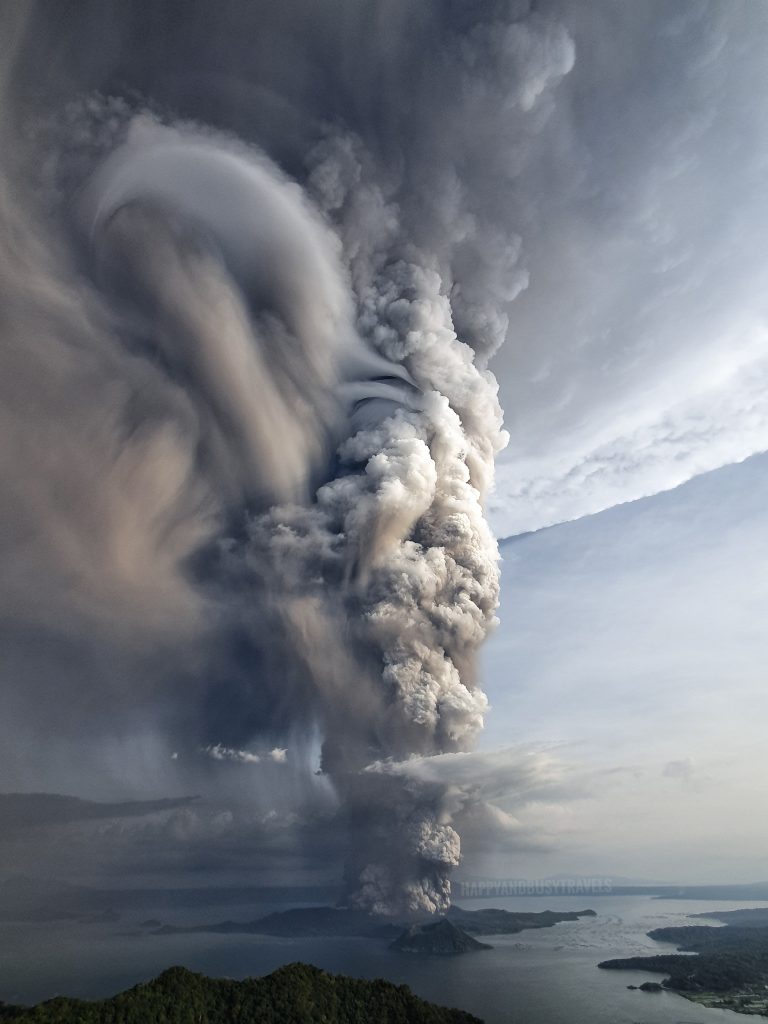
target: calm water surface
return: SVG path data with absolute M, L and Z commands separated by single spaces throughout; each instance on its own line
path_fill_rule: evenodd
M 256 936 L 203 934 L 151 936 L 138 929 L 139 921 L 161 915 L 164 923 L 187 924 L 201 919 L 191 910 L 152 914 L 145 905 L 115 924 L 48 923 L 44 924 L 0 924 L 0 1000 L 30 1003 L 62 994 L 84 997 L 110 995 L 153 976 L 174 963 L 214 976 L 238 978 L 265 974 L 283 964 L 301 960 L 331 971 L 407 984 L 423 998 L 469 1010 L 490 1024 L 720 1024 L 744 1024 L 749 1018 L 731 1012 L 701 1008 L 671 993 L 649 994 L 628 990 L 626 986 L 662 976 L 597 970 L 596 964 L 603 959 L 671 950 L 671 946 L 655 943 L 644 934 L 653 927 L 691 923 L 688 914 L 763 905 L 768 903 L 724 901 L 658 900 L 643 896 L 582 896 L 549 898 L 526 897 L 460 901 L 468 910 L 497 905 L 512 910 L 580 910 L 590 905 L 599 915 L 545 929 L 489 938 L 495 949 L 462 957 L 417 959 L 390 951 L 375 940 L 349 939 L 283 940 Z M 275 908 L 263 906 L 206 908 L 204 920 L 251 919 Z

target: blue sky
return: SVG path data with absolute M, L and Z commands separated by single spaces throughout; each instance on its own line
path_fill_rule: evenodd
M 490 749 L 519 744 L 548 750 L 550 756 L 566 764 L 581 791 L 554 800 L 550 811 L 534 805 L 531 826 L 542 830 L 549 854 L 500 856 L 492 868 L 507 875 L 569 871 L 679 880 L 752 880 L 768 877 L 768 827 L 760 810 L 766 799 L 764 728 L 768 706 L 765 676 L 768 654 L 764 615 L 768 593 L 768 521 L 768 454 L 700 476 L 674 490 L 502 543 L 503 566 L 500 624 L 484 651 L 485 680 L 492 708 L 481 744 Z

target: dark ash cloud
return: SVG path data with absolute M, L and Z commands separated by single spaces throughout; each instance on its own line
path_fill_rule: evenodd
M 401 775 L 363 771 L 371 762 L 439 756 L 473 747 L 488 703 L 479 684 L 475 655 L 496 618 L 499 552 L 484 516 L 495 456 L 507 442 L 489 360 L 507 335 L 507 306 L 528 283 L 515 189 L 530 148 L 552 114 L 554 93 L 575 62 L 573 41 L 559 19 L 524 2 L 434 3 L 244 4 L 86 2 L 74 4 L 30 3 L 4 18 L 15 23 L 4 65 L 0 218 L 6 258 L 0 275 L 2 414 L 4 581 L 0 617 L 9 641 L 0 685 L 10 693 L 2 771 L 27 783 L 58 770 L 92 787 L 95 776 L 77 756 L 86 737 L 89 760 L 110 770 L 113 784 L 152 795 L 173 784 L 240 799 L 249 786 L 258 821 L 268 794 L 300 808 L 319 790 L 349 835 L 346 856 L 347 901 L 382 913 L 446 909 L 461 843 L 443 781 L 417 794 Z M 185 809 L 141 828 L 156 857 L 171 832 L 238 834 L 232 818 Z M 288 749 L 298 756 L 260 764 L 263 786 L 243 776 L 245 757 L 203 758 L 191 752 Z M 316 843 L 315 856 L 328 864 L 328 844 Z
M 0 829 L 5 835 L 12 830 L 102 819 L 113 819 L 139 817 L 186 807 L 199 798 L 194 796 L 153 800 L 106 802 L 90 801 L 75 797 L 48 793 L 0 793 Z

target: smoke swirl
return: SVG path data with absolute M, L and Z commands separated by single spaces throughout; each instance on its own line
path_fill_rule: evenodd
M 186 636 L 213 635 L 202 682 L 189 699 L 198 706 L 196 747 L 237 752 L 259 734 L 322 736 L 322 771 L 333 785 L 350 839 L 345 874 L 347 903 L 379 913 L 441 912 L 450 904 L 450 874 L 461 858 L 447 782 L 425 784 L 407 773 L 365 771 L 371 765 L 472 749 L 488 704 L 477 679 L 476 653 L 494 623 L 498 594 L 498 551 L 483 512 L 496 454 L 506 442 L 490 359 L 508 331 L 505 307 L 527 284 L 513 188 L 527 138 L 547 119 L 552 89 L 573 63 L 573 45 L 562 27 L 521 4 L 475 4 L 425 4 L 411 22 L 406 4 L 384 4 L 377 10 L 392 52 L 375 52 L 387 93 L 373 97 L 359 88 L 363 72 L 353 49 L 370 5 L 330 4 L 323 15 L 298 2 L 280 16 L 256 3 L 242 18 L 286 41 L 303 24 L 309 61 L 326 84 L 319 101 L 302 91 L 299 64 L 286 79 L 258 46 L 252 66 L 229 35 L 233 65 L 254 88 L 238 104 L 220 82 L 218 115 L 168 88 L 173 77 L 135 63 L 142 94 L 108 91 L 96 68 L 70 60 L 66 104 L 31 96 L 26 75 L 36 48 L 20 46 L 7 86 L 26 138 L 20 168 L 5 166 L 5 184 L 24 198 L 21 209 L 3 200 L 4 234 L 12 228 L 35 285 L 3 272 L 2 293 L 16 293 L 3 322 L 4 348 L 28 366 L 30 322 L 44 326 L 48 378 L 55 363 L 91 385 L 82 406 L 55 413 L 65 380 L 36 385 L 51 435 L 56 421 L 81 454 L 54 467 L 40 466 L 39 478 L 51 482 L 63 464 L 74 496 L 54 524 L 35 506 L 52 565 L 91 567 L 93 604 L 135 607 L 125 626 L 145 628 L 147 580 L 164 615 L 186 621 Z M 91 541 L 75 525 L 82 496 L 98 501 L 105 559 L 91 561 Z M 134 53 L 137 5 L 126 5 L 124 52 Z M 33 9 L 31 39 L 46 38 L 47 11 Z M 191 20 L 202 48 L 206 14 L 196 8 Z M 16 187 L 37 161 L 36 188 Z M 331 30 L 344 13 L 349 34 L 338 40 Z M 340 44 L 351 57 L 335 66 L 329 56 Z M 84 5 L 81 48 L 95 9 Z M 207 733 L 215 703 L 218 734 Z

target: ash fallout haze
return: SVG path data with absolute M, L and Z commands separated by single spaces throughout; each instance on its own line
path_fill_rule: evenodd
M 575 61 L 573 40 L 558 20 L 508 4 L 131 4 L 13 4 L 5 10 L 3 169 L 3 426 L 5 570 L 3 628 L 10 657 L 3 769 L 24 788 L 95 789 L 135 780 L 137 786 L 212 790 L 220 761 L 261 763 L 258 751 L 281 750 L 247 780 L 227 779 L 224 786 L 283 791 L 306 859 L 323 859 L 342 825 L 346 902 L 379 913 L 446 909 L 452 870 L 459 862 L 461 821 L 478 799 L 468 788 L 396 767 L 401 762 L 472 749 L 487 709 L 475 662 L 498 603 L 498 550 L 482 510 L 505 436 L 490 359 L 505 338 L 508 304 L 527 283 L 512 195 L 522 145 L 549 117 L 554 92 Z M 189 829 L 236 829 L 231 810 L 202 823 L 186 811 Z M 243 826 L 274 833 L 282 809 Z
M 759 797 L 760 737 L 750 731 L 767 709 L 755 667 L 768 655 L 758 612 L 767 594 L 759 580 L 733 598 L 744 616 L 717 615 L 720 662 L 706 650 L 714 635 L 699 604 L 713 569 L 737 595 L 735 565 L 761 559 L 767 545 L 762 517 L 740 499 L 763 484 L 768 436 L 768 263 L 764 257 L 768 9 L 761 2 L 562 0 L 154 0 L 21 0 L 0 6 L 0 808 L 0 876 L 20 873 L 105 885 L 187 885 L 199 880 L 273 885 L 339 885 L 345 906 L 392 917 L 447 911 L 455 870 L 517 874 L 557 870 L 679 877 L 706 831 L 707 812 L 680 787 L 715 784 L 750 857 L 719 846 L 703 882 L 768 878 L 766 829 L 748 810 Z M 678 564 L 705 588 L 690 587 L 672 661 L 633 676 L 630 661 L 657 635 L 647 609 L 680 611 Z M 740 755 L 704 769 L 708 703 L 728 674 L 736 708 L 753 714 L 717 718 L 722 751 L 741 734 Z M 667 671 L 698 727 L 662 737 L 638 695 L 664 709 Z M 748 519 L 730 568 L 693 557 Z M 641 838 L 632 833 L 649 809 L 645 772 L 652 772 L 663 806 Z M 629 692 L 640 751 L 615 741 L 629 730 L 614 695 Z M 691 813 L 691 847 L 669 847 L 680 806 Z M 719 521 L 698 514 L 720 502 L 717 479 L 732 487 Z M 685 535 L 666 526 L 677 514 L 692 525 Z M 631 854 L 647 840 L 645 868 Z

